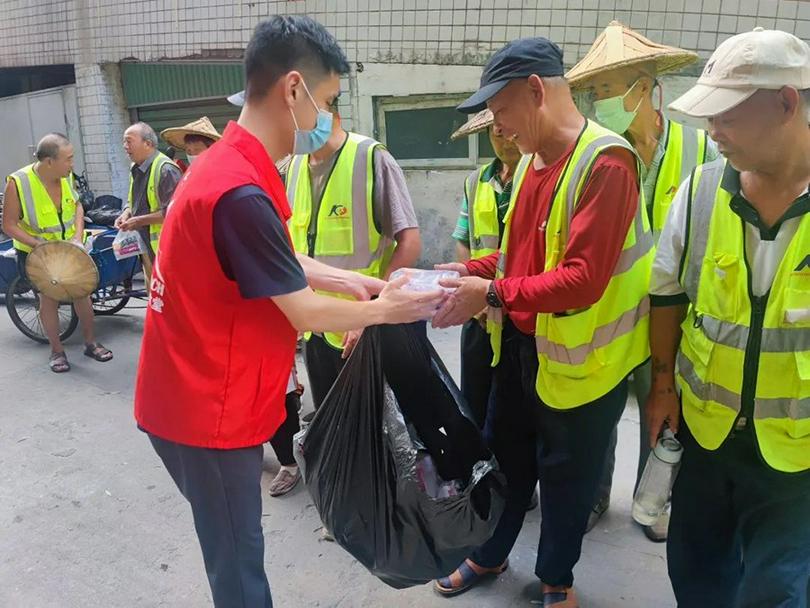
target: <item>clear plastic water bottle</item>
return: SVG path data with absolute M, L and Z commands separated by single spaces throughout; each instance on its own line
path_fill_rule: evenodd
M 663 512 L 668 501 L 680 465 L 683 449 L 671 430 L 667 429 L 650 454 L 634 497 L 632 508 L 632 517 L 638 523 L 644 526 L 654 525 Z

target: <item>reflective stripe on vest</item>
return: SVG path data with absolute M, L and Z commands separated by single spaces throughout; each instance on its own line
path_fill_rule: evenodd
M 498 250 L 500 233 L 498 217 L 498 204 L 495 190 L 489 182 L 481 182 L 481 176 L 493 165 L 491 163 L 472 172 L 465 181 L 465 192 L 468 210 L 469 240 L 471 259 L 477 259 L 491 254 Z
M 8 179 L 15 182 L 20 202 L 22 216 L 19 225 L 24 231 L 32 236 L 48 240 L 69 240 L 75 236 L 75 222 L 77 198 L 67 178 L 61 179 L 61 217 L 47 190 L 35 172 L 33 163 L 13 173 Z M 33 248 L 15 239 L 12 246 L 21 251 L 30 252 Z
M 699 130 L 668 120 L 668 133 L 664 155 L 661 161 L 653 195 L 653 200 L 649 201 L 651 212 L 650 219 L 656 243 L 660 233 L 663 229 L 670 206 L 679 187 L 689 176 L 695 167 L 706 162 L 707 144 L 707 133 L 703 130 Z
M 165 154 L 159 152 L 150 165 L 149 174 L 147 180 L 147 200 L 150 213 L 160 212 L 159 185 L 160 176 L 163 167 L 168 163 L 179 169 L 175 163 Z M 156 255 L 158 251 L 159 239 L 163 224 L 149 224 L 150 242 L 153 251 Z M 130 171 L 129 191 L 128 198 L 128 205 L 131 212 L 133 203 L 133 189 L 134 181 Z
M 562 409 L 573 408 L 590 402 L 606 394 L 649 355 L 648 342 L 649 303 L 647 296 L 653 253 L 653 240 L 647 219 L 639 183 L 639 202 L 635 217 L 626 235 L 624 245 L 607 288 L 598 302 L 587 309 L 555 314 L 537 314 L 536 339 L 539 361 L 537 384 L 538 395 L 549 406 Z M 595 161 L 602 152 L 612 147 L 621 147 L 635 154 L 632 148 L 624 139 L 589 121 L 582 133 L 558 181 L 550 212 L 546 233 L 545 272 L 551 271 L 561 263 L 568 240 L 570 221 Z M 530 159 L 523 158 L 518 168 L 496 275 L 501 278 L 505 270 L 511 217 Z M 495 331 L 491 334 L 495 365 L 500 355 L 501 323 L 501 310 L 493 310 L 487 323 Z
M 688 315 L 682 326 L 683 335 L 678 354 L 678 376 L 685 420 L 698 443 L 707 450 L 717 449 L 729 434 L 743 409 L 743 387 L 747 362 L 753 356 L 757 363 L 755 386 L 748 389 L 753 391 L 753 421 L 760 452 L 770 466 L 780 471 L 795 472 L 810 469 L 810 268 L 802 265 L 810 249 L 810 213 L 803 216 L 776 273 L 766 300 L 761 333 L 751 335 L 753 311 L 745 249 L 745 225 L 729 206 L 733 195 L 721 186 L 726 161 L 719 159 L 695 169 L 689 191 L 686 246 L 680 280 L 691 302 Z
M 377 230 L 373 220 L 373 150 L 381 144 L 375 140 L 349 132 L 346 142 L 339 152 L 332 171 L 324 185 L 317 217 L 312 218 L 313 206 L 308 155 L 295 156 L 291 161 L 287 175 L 286 192 L 293 213 L 290 223 L 290 232 L 295 250 L 332 266 L 376 277 L 383 277 L 395 247 Z M 323 336 L 333 348 L 342 348 L 343 333 L 327 332 Z M 311 222 L 316 222 L 315 243 L 308 242 Z M 343 294 L 328 293 L 332 296 L 351 299 Z

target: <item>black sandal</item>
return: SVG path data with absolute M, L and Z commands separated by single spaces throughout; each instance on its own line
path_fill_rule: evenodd
M 468 562 L 470 560 L 465 560 L 455 571 L 448 576 L 439 579 L 434 582 L 434 589 L 438 594 L 446 597 L 450 597 L 461 594 L 475 586 L 483 579 L 490 577 L 497 577 L 508 569 L 508 560 L 503 563 L 500 567 L 492 568 L 483 568 L 480 574 L 473 569 Z M 457 582 L 453 581 L 454 575 L 457 575 Z
M 83 354 L 86 356 L 92 358 L 96 361 L 101 362 L 109 362 L 113 357 L 113 352 L 106 348 L 101 343 L 97 342 L 94 344 L 87 344 Z
M 52 352 L 49 358 L 49 367 L 53 373 L 65 373 L 70 371 L 71 367 L 67 359 L 65 352 L 61 351 L 62 352 Z

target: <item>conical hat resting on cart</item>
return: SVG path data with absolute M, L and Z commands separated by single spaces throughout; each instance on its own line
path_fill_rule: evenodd
M 696 53 L 675 47 L 656 43 L 617 21 L 612 21 L 596 39 L 588 52 L 565 76 L 570 85 L 574 89 L 585 87 L 592 78 L 607 71 L 625 67 L 647 64 L 654 65 L 655 75 L 679 70 L 699 59 Z
M 78 244 L 66 241 L 48 241 L 38 245 L 28 254 L 26 262 L 26 272 L 30 281 L 37 290 L 44 295 L 61 302 L 70 302 L 88 296 L 97 289 L 99 280 L 98 270 L 90 255 Z
M 489 109 L 485 109 L 471 117 L 465 124 L 460 127 L 451 135 L 450 140 L 453 141 L 462 137 L 469 136 L 487 129 L 494 121 L 494 117 L 492 113 Z

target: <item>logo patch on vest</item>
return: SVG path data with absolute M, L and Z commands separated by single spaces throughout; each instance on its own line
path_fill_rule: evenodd
M 327 218 L 339 219 L 347 216 L 349 212 L 348 208 L 344 205 L 340 204 L 334 204 L 330 210 L 327 216 Z
M 799 264 L 795 269 L 794 272 L 801 272 L 802 270 L 810 268 L 810 254 L 808 254 Z

